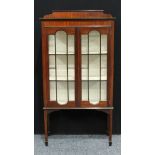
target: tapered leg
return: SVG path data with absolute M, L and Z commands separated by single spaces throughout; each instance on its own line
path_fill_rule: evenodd
M 108 130 L 109 132 L 108 131 L 109 135 L 109 146 L 112 146 L 112 110 L 110 110 L 108 116 Z
M 47 110 L 44 110 L 44 126 L 45 140 L 45 145 L 48 146 L 48 114 Z
M 48 114 L 47 121 L 48 127 L 47 125 L 48 131 L 48 136 L 51 134 L 50 129 L 50 117 L 49 113 L 50 115 L 49 111 L 48 113 L 47 116 Z
M 109 128 L 110 128 L 109 124 L 110 120 L 110 116 L 108 112 L 107 119 L 107 134 L 109 137 Z

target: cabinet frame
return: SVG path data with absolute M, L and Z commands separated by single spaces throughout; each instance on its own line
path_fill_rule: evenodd
M 109 145 L 112 145 L 112 122 L 113 100 L 113 90 L 114 68 L 114 22 L 115 18 L 111 14 L 107 14 L 100 10 L 90 10 L 92 11 L 86 10 L 88 11 L 55 11 L 48 15 L 45 15 L 41 20 L 42 44 L 42 64 L 43 86 L 43 92 L 44 108 L 43 106 L 44 114 L 44 120 L 45 140 L 45 144 L 48 145 L 48 112 L 57 110 L 66 109 L 94 109 L 102 111 L 107 113 L 107 132 L 109 136 Z M 64 105 L 60 105 L 55 101 L 50 101 L 49 96 L 50 98 L 49 81 L 49 64 L 48 41 L 48 34 L 54 34 L 58 31 L 64 31 L 68 34 L 75 34 L 75 52 L 74 56 L 75 60 L 75 101 L 70 101 Z M 87 33 L 92 30 L 99 31 L 100 33 L 107 34 L 108 39 L 107 40 L 107 79 L 107 101 L 102 101 L 96 105 L 90 104 L 89 101 L 82 101 L 81 93 L 82 91 L 82 86 L 81 73 L 82 69 L 81 56 L 81 36 L 83 33 Z

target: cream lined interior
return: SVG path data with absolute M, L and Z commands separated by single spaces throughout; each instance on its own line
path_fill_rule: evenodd
M 106 101 L 107 99 L 107 35 L 100 34 L 98 31 L 91 31 L 87 34 L 85 34 L 81 35 L 81 41 L 82 49 L 81 47 L 82 53 L 82 78 L 82 100 L 85 100 L 91 102 L 89 103 L 94 105 L 98 104 L 101 101 Z
M 49 59 L 49 69 L 50 91 L 50 101 L 57 101 L 59 105 L 67 104 L 68 101 L 75 101 L 75 60 L 74 62 L 75 56 L 75 47 L 74 43 L 75 35 L 67 35 L 67 33 L 63 31 L 57 31 L 56 35 L 49 35 L 48 40 L 49 49 L 48 47 Z M 106 101 L 107 99 L 107 42 L 107 35 L 101 34 L 97 31 L 92 31 L 87 34 L 81 34 L 81 51 L 82 57 L 81 55 L 82 61 L 81 67 L 82 91 L 82 101 L 88 101 L 92 104 L 97 104 L 101 101 Z M 68 66 L 67 64 L 68 61 Z

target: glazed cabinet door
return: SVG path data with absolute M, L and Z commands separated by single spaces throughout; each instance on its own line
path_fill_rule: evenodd
M 108 56 L 108 34 L 109 30 L 104 28 L 82 28 L 80 29 L 81 39 L 81 90 L 81 106 L 98 106 L 100 107 L 107 106 L 108 94 L 107 90 L 108 70 L 107 60 Z
M 47 83 L 47 87 L 48 107 L 60 107 L 67 106 L 65 107 L 75 106 L 75 29 L 71 28 L 47 28 L 49 29 L 45 30 L 47 42 L 47 49 L 46 47 L 47 54 L 46 52 L 47 58 L 47 62 L 44 60 L 47 65 L 47 77 L 46 81 L 48 81 Z

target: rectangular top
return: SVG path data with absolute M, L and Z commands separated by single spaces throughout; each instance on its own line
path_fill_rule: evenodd
M 42 18 L 39 19 L 44 20 L 97 20 L 95 19 L 100 20 L 113 20 L 116 18 L 114 17 L 110 14 L 106 13 L 102 10 L 61 10 L 59 11 L 54 11 L 50 14 L 46 15 Z

